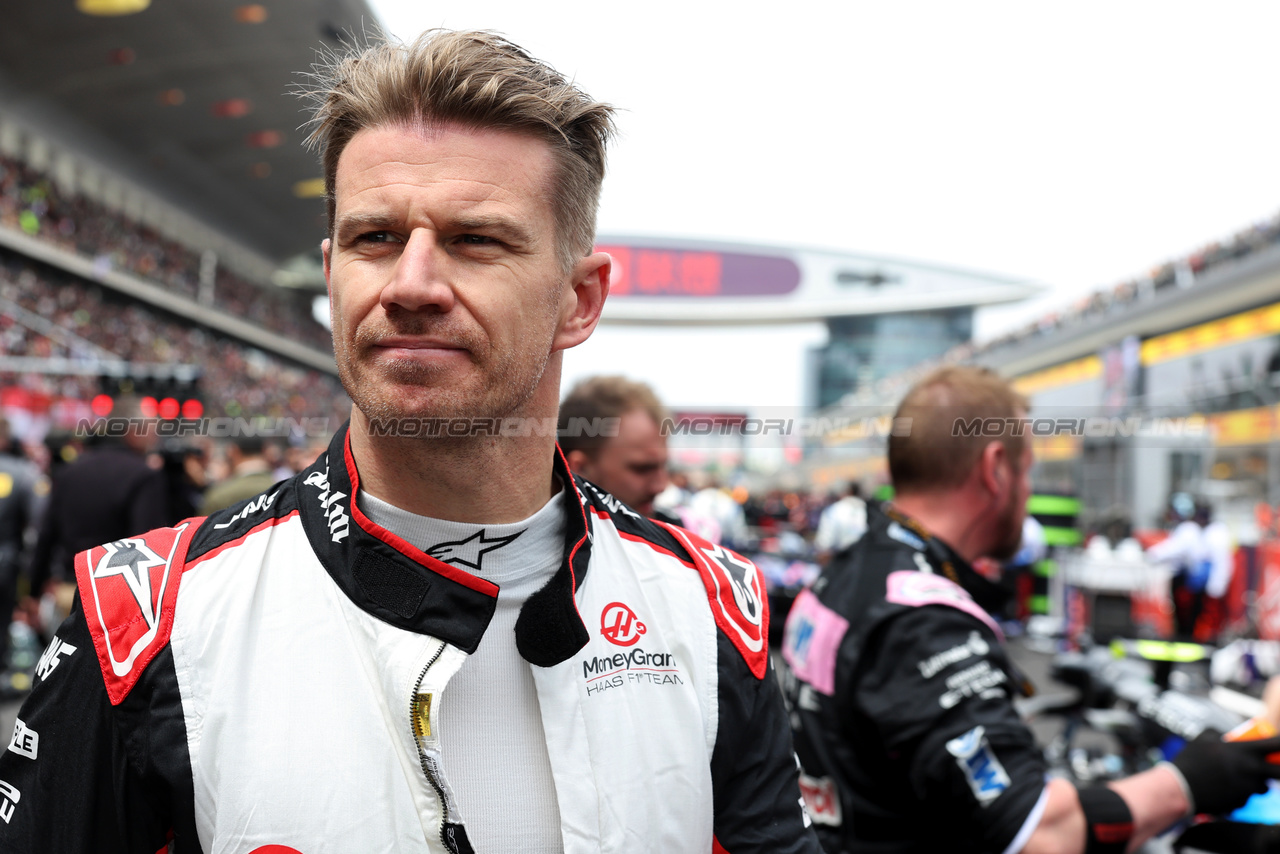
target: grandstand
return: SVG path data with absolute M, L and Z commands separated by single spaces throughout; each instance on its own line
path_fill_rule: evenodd
M 316 250 L 324 230 L 316 158 L 302 147 L 296 73 L 314 62 L 317 52 L 376 19 L 362 0 L 289 0 L 266 7 L 220 2 L 187 5 L 157 4 L 141 14 L 107 18 L 83 14 L 69 4 L 32 4 L 10 10 L 0 38 L 0 387 L 5 389 L 0 405 L 28 441 L 73 426 L 89 413 L 89 400 L 102 391 L 199 396 L 208 415 L 342 419 L 350 405 L 338 383 L 327 328 L 313 317 L 313 302 L 323 287 Z

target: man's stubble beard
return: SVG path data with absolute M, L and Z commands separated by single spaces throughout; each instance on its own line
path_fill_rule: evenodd
M 1020 512 L 1015 501 L 1011 500 L 1000 516 L 998 528 L 1000 538 L 995 546 L 989 552 L 988 556 L 1002 562 L 1009 560 L 1020 550 L 1022 541 L 1022 533 L 1025 514 Z
M 398 419 L 497 419 L 519 415 L 535 393 L 546 371 L 550 358 L 550 347 L 534 349 L 528 357 L 513 351 L 497 354 L 486 370 L 475 353 L 486 348 L 487 342 L 479 336 L 455 331 L 446 336 L 438 329 L 420 321 L 397 325 L 394 334 L 421 335 L 428 330 L 464 348 L 473 368 L 468 378 L 481 377 L 484 385 L 461 388 L 447 385 L 448 375 L 457 368 L 427 365 L 410 359 L 383 362 L 385 368 L 372 365 L 369 360 L 373 343 L 386 335 L 363 327 L 358 328 L 349 346 L 334 347 L 339 378 L 347 393 L 369 422 L 388 422 Z M 397 387 L 409 387 L 415 398 L 422 389 L 431 389 L 424 403 L 412 405 L 396 394 Z

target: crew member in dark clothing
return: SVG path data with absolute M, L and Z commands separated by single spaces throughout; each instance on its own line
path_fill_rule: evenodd
M 993 618 L 1002 592 L 971 567 L 979 556 L 1005 560 L 1019 549 L 1031 481 L 1032 449 L 1024 426 L 1030 404 L 987 369 L 959 366 L 940 369 L 913 386 L 898 408 L 886 455 L 896 494 L 892 504 L 869 507 L 867 534 L 831 562 L 817 581 L 798 596 L 788 618 L 783 653 L 792 671 L 788 689 L 804 798 L 826 851 L 844 854 L 992 854 L 1122 854 L 1183 818 L 1197 813 L 1224 814 L 1238 807 L 1280 773 L 1265 757 L 1280 748 L 1280 739 L 1227 743 L 1209 735 L 1189 743 L 1173 760 L 1120 781 L 1081 787 L 1047 776 L 1044 758 L 1012 703 L 1025 684 L 1003 647 L 1002 630 Z M 984 425 L 1010 425 L 995 437 Z
M 17 599 L 17 584 L 22 557 L 29 543 L 26 535 L 37 524 L 48 489 L 48 484 L 35 465 L 11 453 L 10 428 L 7 420 L 0 417 L 0 671 L 6 667 L 10 624 Z
M 82 456 L 55 474 L 29 571 L 31 594 L 38 597 L 48 580 L 74 581 L 73 559 L 75 554 L 96 544 L 112 541 L 176 522 L 171 510 L 167 484 L 163 472 L 147 465 L 146 456 L 153 442 L 153 432 L 138 421 L 132 424 L 122 439 L 102 438 Z

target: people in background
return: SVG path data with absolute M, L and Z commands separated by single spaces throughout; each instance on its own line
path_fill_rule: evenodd
M 0 416 L 0 672 L 8 667 L 9 635 L 10 624 L 18 599 L 18 584 L 23 561 L 29 554 L 49 490 L 48 480 L 35 465 L 15 453 L 8 420 Z M 0 680 L 0 697 L 8 691 L 9 682 Z
M 265 456 L 266 442 L 263 437 L 242 435 L 235 437 L 227 443 L 225 451 L 230 471 L 229 477 L 211 486 L 206 490 L 200 509 L 201 515 L 207 515 L 255 496 L 269 488 L 277 480 L 272 466 Z
M 643 515 L 678 524 L 680 520 L 654 508 L 654 500 L 668 485 L 666 437 L 660 428 L 668 414 L 649 385 L 619 376 L 597 376 L 578 382 L 561 403 L 558 420 L 560 445 L 572 470 Z M 593 426 L 602 424 L 607 418 L 614 429 L 600 430 Z
M 858 541 L 866 531 L 867 523 L 866 503 L 861 496 L 861 486 L 856 482 L 849 482 L 841 496 L 822 511 L 814 541 L 814 546 L 818 562 L 824 564 L 836 553 Z
M 811 587 L 799 593 L 787 619 L 783 654 L 794 675 L 788 690 L 806 801 L 828 852 L 930 854 L 941 851 L 1079 854 L 1131 850 L 1147 838 L 1196 813 L 1231 812 L 1280 774 L 1280 766 L 1267 763 L 1267 754 L 1280 748 L 1280 739 L 1226 743 L 1213 736 L 1192 742 L 1169 763 L 1113 783 L 1077 787 L 1062 779 L 1047 779 L 1045 758 L 1012 702 L 1026 684 L 1007 652 L 996 619 L 1003 593 L 971 567 L 981 557 L 1007 561 L 1020 547 L 1031 481 L 1032 450 L 1027 436 L 1012 430 L 995 437 L 956 431 L 955 424 L 988 418 L 1012 424 L 1027 416 L 1028 402 L 992 371 L 956 366 L 930 373 L 908 392 L 894 416 L 913 427 L 888 439 L 888 466 L 896 493 L 892 503 L 868 508 L 868 531 L 853 547 L 839 554 Z

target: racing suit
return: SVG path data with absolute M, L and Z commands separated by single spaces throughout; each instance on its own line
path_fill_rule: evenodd
M 859 542 L 836 557 L 818 580 L 798 596 L 787 620 L 783 653 L 792 672 L 785 680 L 807 808 L 827 852 L 935 854 L 939 851 L 1017 853 L 1033 832 L 1045 807 L 1045 764 L 1031 733 L 1013 708 L 1012 694 L 1029 689 L 1007 656 L 999 627 L 988 615 L 1003 595 L 946 545 L 890 506 L 870 503 L 867 532 Z
M 75 560 L 81 607 L 64 623 L 38 663 L 37 681 L 0 763 L 0 850 L 7 852 L 190 852 L 194 853 L 470 852 L 463 818 L 440 770 L 440 711 L 450 678 L 479 643 L 495 607 L 496 585 L 429 556 L 367 519 L 353 500 L 360 483 L 344 427 L 314 466 L 245 504 L 82 552 Z M 565 852 L 817 852 L 802 809 L 785 710 L 768 657 L 766 600 L 761 576 L 749 562 L 678 529 L 652 523 L 573 478 L 557 452 L 567 519 L 564 560 L 551 581 L 526 601 L 516 626 L 516 646 L 532 668 L 556 791 Z

